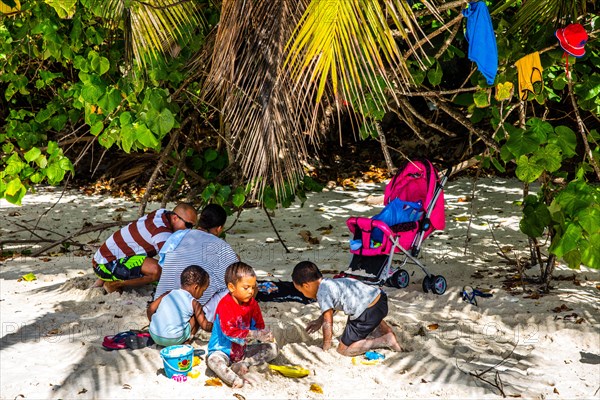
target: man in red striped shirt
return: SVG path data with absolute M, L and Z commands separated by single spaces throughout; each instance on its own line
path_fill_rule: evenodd
M 165 242 L 174 231 L 185 229 L 191 229 L 196 224 L 197 213 L 194 207 L 185 203 L 179 203 L 172 212 L 165 209 L 159 209 L 148 214 L 133 222 L 111 235 L 95 254 L 92 262 L 94 271 L 99 278 L 95 286 L 103 286 L 109 292 L 129 287 L 141 286 L 159 280 L 161 273 L 161 268 L 154 256 L 158 254 Z

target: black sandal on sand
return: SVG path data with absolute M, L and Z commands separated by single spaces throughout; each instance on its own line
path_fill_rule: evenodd
M 135 333 L 132 332 L 133 334 L 126 337 L 125 342 L 128 348 L 134 350 L 152 346 L 154 342 L 149 333 L 145 332 Z

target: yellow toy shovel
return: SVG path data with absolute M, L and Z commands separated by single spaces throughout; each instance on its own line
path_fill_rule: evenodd
M 310 371 L 299 366 L 287 366 L 269 365 L 270 369 L 278 372 L 287 377 L 294 378 L 300 378 L 305 377 L 309 375 Z

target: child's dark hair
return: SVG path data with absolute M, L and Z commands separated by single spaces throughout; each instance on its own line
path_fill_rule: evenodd
M 316 281 L 322 278 L 322 274 L 318 268 L 313 262 L 307 261 L 302 261 L 295 266 L 292 275 L 292 280 L 294 284 L 300 285 L 311 282 Z
M 182 287 L 192 285 L 197 284 L 201 287 L 208 286 L 209 282 L 209 274 L 201 267 L 197 265 L 190 265 L 183 270 L 180 277 L 180 282 Z
M 227 284 L 231 283 L 235 285 L 241 278 L 246 277 L 256 277 L 255 271 L 252 267 L 247 264 L 243 262 L 237 262 L 228 266 L 225 272 L 225 283 Z
M 226 221 L 227 217 L 226 211 L 220 205 L 214 204 L 208 204 L 202 211 L 200 215 L 199 222 L 199 226 L 203 229 L 207 230 L 224 225 Z

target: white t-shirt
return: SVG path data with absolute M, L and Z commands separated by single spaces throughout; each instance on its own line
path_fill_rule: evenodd
M 182 289 L 178 289 L 172 291 L 162 299 L 156 311 L 152 316 L 149 328 L 150 332 L 155 335 L 164 338 L 180 338 L 183 334 L 187 325 L 194 312 L 192 302 L 196 299 L 187 291 Z
M 380 292 L 380 288 L 368 285 L 358 280 L 350 278 L 336 278 L 338 279 L 323 278 L 319 286 L 317 293 L 317 301 L 323 313 L 330 309 L 341 311 L 348 315 L 350 319 L 356 319 L 368 308 L 369 304 L 373 302 Z

